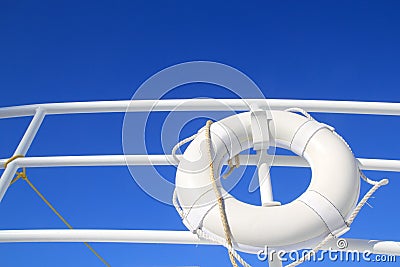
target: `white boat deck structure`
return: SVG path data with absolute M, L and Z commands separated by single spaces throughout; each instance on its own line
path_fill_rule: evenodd
M 186 100 L 137 100 L 86 102 L 56 103 L 20 106 L 0 108 L 0 118 L 11 118 L 29 116 L 33 117 L 30 123 L 13 156 L 20 155 L 25 156 L 45 116 L 61 114 L 146 112 L 169 111 L 249 111 L 251 105 L 256 105 L 261 108 L 268 108 L 272 110 L 282 110 L 293 107 L 301 108 L 309 112 L 357 114 L 392 115 L 400 116 L 400 103 L 365 102 L 343 101 L 267 99 L 188 99 Z M 50 230 L 0 230 L 0 242 L 110 242 L 143 243 L 186 244 L 195 244 L 214 245 L 214 243 L 200 239 L 195 235 L 188 231 L 132 230 L 70 229 Z M 176 163 L 171 155 L 94 155 L 90 156 L 25 157 L 17 158 L 9 163 L 3 173 L 0 180 L 0 201 L 1 201 L 18 168 L 27 167 L 95 166 L 158 165 L 168 165 Z M 346 239 L 348 243 L 346 250 L 368 251 L 377 254 L 400 255 L 400 242 L 352 239 Z M 391 171 L 400 172 L 400 160 L 371 159 L 359 158 L 360 168 L 366 170 Z M 308 166 L 307 162 L 300 157 L 292 156 L 277 156 L 273 162 L 274 166 Z M 259 155 L 252 155 L 241 158 L 241 165 L 256 165 Z M 0 168 L 3 168 L 8 159 L 0 159 Z M 336 248 L 332 242 L 327 244 L 324 248 Z M 276 262 L 274 266 L 278 266 L 281 264 Z

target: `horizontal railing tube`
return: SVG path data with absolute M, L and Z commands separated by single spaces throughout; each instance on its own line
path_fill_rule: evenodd
M 256 105 L 261 108 L 277 110 L 281 110 L 292 107 L 296 107 L 304 109 L 310 112 L 337 113 L 360 114 L 393 115 L 400 115 L 400 103 L 376 102 L 344 101 L 314 100 L 267 99 L 187 99 L 169 100 L 132 100 L 110 101 L 77 102 L 40 104 L 0 108 L 0 118 L 6 118 L 28 116 L 34 115 L 37 108 L 42 108 L 46 110 L 47 114 L 66 114 L 89 113 L 131 112 L 170 111 L 228 111 L 232 110 L 241 111 L 250 110 L 250 105 Z

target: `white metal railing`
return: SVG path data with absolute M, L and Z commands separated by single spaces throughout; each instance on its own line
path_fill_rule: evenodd
M 175 160 L 172 155 L 97 155 L 95 156 L 64 156 L 42 157 L 36 157 L 18 158 L 13 161 L 17 168 L 26 167 L 62 167 L 85 166 L 129 166 L 174 165 L 179 164 Z M 388 160 L 378 159 L 358 158 L 360 168 L 364 170 L 387 171 L 400 172 L 400 160 Z M 279 166 L 308 167 L 309 165 L 305 159 L 297 156 L 275 156 L 271 166 Z M 239 158 L 242 165 L 258 165 L 258 155 L 239 155 Z M 8 159 L 0 159 L 0 169 L 4 168 L 4 164 Z M 179 154 L 177 157 L 180 158 Z
M 0 242 L 7 242 L 11 243 L 16 242 L 97 242 L 102 243 L 106 242 L 131 243 L 149 243 L 172 244 L 207 245 L 217 245 L 217 244 L 200 238 L 188 231 L 158 230 L 105 230 L 83 229 L 52 229 L 50 230 L 4 230 L 0 231 Z M 340 251 L 353 251 L 359 249 L 366 250 L 376 254 L 386 254 L 389 250 L 391 255 L 395 255 L 400 256 L 400 243 L 391 241 L 368 240 L 356 239 L 346 239 L 348 245 Z M 323 249 L 339 250 L 335 239 L 324 245 Z
M 40 107 L 47 115 L 56 114 L 94 113 L 127 112 L 162 111 L 212 111 L 249 110 L 250 105 L 255 105 L 261 108 L 269 108 L 277 110 L 281 110 L 292 107 L 298 107 L 310 112 L 333 113 L 362 114 L 391 115 L 400 115 L 400 103 L 372 102 L 346 101 L 310 100 L 262 99 L 183 99 L 181 100 L 132 100 L 110 101 L 78 102 L 40 104 L 0 108 L 0 118 L 6 118 L 27 116 L 31 116 L 35 114 Z
M 273 110 L 281 110 L 292 107 L 299 107 L 309 112 L 390 115 L 400 115 L 400 103 L 310 100 L 260 99 L 188 99 L 186 100 L 137 100 L 60 103 L 30 105 L 0 108 L 0 118 L 10 118 L 26 116 L 34 116 L 13 156 L 20 155 L 25 156 L 32 142 L 46 115 L 90 113 L 172 111 L 249 111 L 251 105 L 256 105 L 261 108 L 269 108 Z M 81 230 L 0 230 L 0 242 L 120 242 L 143 243 L 194 244 L 212 244 L 200 238 L 188 231 L 123 230 Z M 3 172 L 0 181 L 0 201 L 1 201 L 16 171 L 21 167 L 93 166 L 159 165 L 166 165 L 177 164 L 171 155 L 97 155 L 95 156 L 70 156 L 17 158 L 9 163 Z M 373 253 L 400 255 L 400 243 L 391 241 L 380 241 L 348 239 L 348 250 L 363 250 L 367 249 Z M 359 158 L 360 169 L 400 172 L 400 160 L 370 159 Z M 273 164 L 277 166 L 308 166 L 307 162 L 300 157 L 292 156 L 276 156 Z M 250 155 L 241 157 L 241 164 L 257 165 L 258 155 Z M 1 167 L 6 163 L 8 159 L 0 159 Z M 325 247 L 336 247 L 330 243 Z

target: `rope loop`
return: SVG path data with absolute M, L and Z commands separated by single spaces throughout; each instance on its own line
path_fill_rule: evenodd
M 235 162 L 233 165 L 232 160 L 233 159 L 229 159 L 228 162 L 229 169 L 228 170 L 222 177 L 225 179 L 229 176 L 230 176 L 232 172 L 233 172 L 235 168 L 239 168 L 240 166 L 240 161 L 239 154 L 237 155 L 235 155 L 234 160 L 235 158 Z

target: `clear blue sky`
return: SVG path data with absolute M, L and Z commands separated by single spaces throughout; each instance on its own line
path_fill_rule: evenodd
M 217 3 L 213 1 L 190 2 L 164 1 L 21 1 L 2 0 L 0 6 L 0 106 L 52 102 L 129 99 L 142 82 L 158 71 L 178 63 L 195 60 L 215 61 L 230 65 L 242 71 L 252 78 L 268 98 L 353 100 L 400 102 L 400 2 L 394 1 L 269 1 Z M 128 169 L 123 167 L 103 168 L 69 168 L 29 169 L 28 173 L 34 183 L 76 228 L 165 229 L 184 229 L 173 207 L 158 202 L 143 193 L 130 176 Z M 47 117 L 29 152 L 29 156 L 111 154 L 122 154 L 121 138 L 123 114 L 89 115 Z M 92 244 L 113 266 L 230 266 L 224 248 L 199 246 L 119 244 Z M 316 114 L 316 118 L 332 125 L 349 143 L 358 157 L 400 159 L 398 133 L 400 129 L 400 117 Z M 346 236 L 350 237 L 392 240 L 400 240 L 398 208 L 400 177 L 397 173 L 367 172 L 373 178 L 389 177 L 391 183 L 376 194 L 376 198 L 370 201 L 374 208 L 365 207 Z M 82 244 L 0 244 L 0 266 L 103 266 Z M 20 181 L 9 190 L 0 206 L 0 229 L 65 228 L 24 182 Z M 276 168 L 272 172 L 276 198 L 284 203 L 292 200 L 306 188 L 310 174 L 307 169 Z M 0 120 L 0 158 L 11 156 L 29 122 L 28 118 Z M 241 199 L 256 203 L 259 195 L 246 193 L 248 181 L 245 177 L 233 193 Z M 223 93 L 211 95 L 214 89 L 202 86 L 196 93 L 200 96 L 227 97 Z M 253 266 L 267 266 L 252 255 L 243 255 Z M 342 263 L 310 263 L 304 266 L 340 266 Z M 367 266 L 398 266 L 393 263 L 371 264 Z M 173 177 L 174 169 L 165 168 L 164 172 Z M 153 137 L 156 144 L 159 137 L 156 131 Z M 363 183 L 362 193 L 369 187 Z M 197 131 L 194 127 L 186 132 Z

